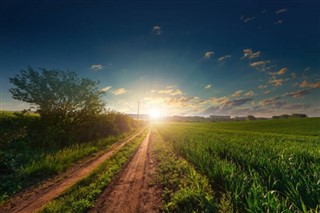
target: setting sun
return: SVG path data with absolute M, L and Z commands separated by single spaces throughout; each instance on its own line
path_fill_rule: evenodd
M 157 119 L 161 117 L 161 113 L 159 109 L 152 109 L 149 111 L 149 115 L 150 119 Z

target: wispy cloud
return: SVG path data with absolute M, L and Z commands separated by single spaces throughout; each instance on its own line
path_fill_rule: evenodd
M 254 52 L 253 53 L 252 49 L 248 48 L 250 49 L 245 49 L 243 50 L 243 54 L 244 54 L 242 58 L 252 59 L 260 57 L 261 52 L 260 51 Z
M 258 88 L 260 89 L 264 89 L 268 87 L 268 85 L 259 85 Z
M 298 91 L 292 92 L 284 94 L 284 96 L 288 96 L 294 98 L 299 98 L 306 95 L 310 94 L 310 91 L 308 90 L 300 90 Z
M 291 78 L 294 79 L 296 78 L 296 73 L 292 72 L 294 73 L 290 73 Z
M 153 27 L 152 32 L 156 35 L 158 36 L 162 34 L 162 30 L 160 26 L 158 25 L 154 26 Z
M 228 103 L 230 100 L 228 97 L 224 96 L 219 98 L 213 97 L 212 96 L 209 100 L 210 104 L 217 105 L 222 105 Z
M 311 67 L 309 66 L 304 69 L 305 72 L 309 71 Z
M 118 89 L 117 89 L 111 92 L 115 95 L 119 95 L 124 94 L 128 91 L 124 88 L 120 88 Z
M 103 69 L 103 65 L 99 64 L 95 64 L 91 65 L 90 69 L 94 71 L 98 71 Z
M 286 68 L 283 68 L 279 70 L 276 72 L 271 72 L 268 74 L 273 75 L 282 75 L 286 73 L 288 69 L 289 68 L 284 67 Z
M 275 107 L 275 108 L 284 106 L 286 103 L 285 101 L 281 101 L 280 98 L 281 97 L 272 97 L 274 98 L 265 99 L 261 101 L 259 101 L 259 105 L 262 106 L 268 106 Z
M 207 84 L 209 85 L 204 86 L 204 89 L 208 89 L 212 87 L 212 84 Z
M 245 96 L 255 96 L 256 95 L 253 91 L 249 91 L 245 93 Z
M 240 94 L 244 91 L 240 90 L 238 90 L 234 92 L 231 96 L 234 97 L 238 97 L 242 95 Z
M 246 23 L 254 20 L 255 19 L 254 15 L 253 17 L 247 17 L 244 15 L 243 14 L 240 18 L 240 20 L 244 23 Z
M 306 80 L 305 80 L 298 85 L 302 88 L 320 88 L 320 81 L 316 82 L 309 82 Z
M 272 91 L 269 90 L 267 90 L 262 93 L 265 94 L 265 95 L 270 93 Z
M 164 94 L 172 96 L 181 95 L 184 93 L 179 89 L 174 88 L 174 86 L 170 85 L 171 86 L 167 86 L 165 89 L 161 90 L 151 90 L 151 94 L 152 93 Z
M 284 21 L 280 19 L 276 21 L 273 23 L 277 25 L 278 24 L 282 24 L 283 22 Z
M 274 12 L 276 13 L 274 14 L 278 14 L 287 12 L 289 10 L 286 8 L 282 8 L 284 9 L 280 9 Z
M 269 62 L 270 64 L 270 61 L 266 60 L 260 60 L 262 61 L 258 61 L 250 63 L 250 66 L 260 71 L 265 71 L 267 69 L 266 66 Z
M 221 57 L 217 60 L 220 62 L 226 60 L 227 58 L 231 58 L 231 55 L 226 55 Z
M 112 88 L 112 86 L 108 86 L 103 88 L 99 91 L 103 92 L 106 92 Z
M 229 110 L 233 110 L 253 100 L 253 98 L 246 98 L 231 100 L 229 98 L 225 97 L 218 98 L 212 97 L 211 99 L 213 105 L 203 110 L 202 114 L 216 114 L 227 113 L 231 111 Z
M 210 59 L 214 54 L 214 52 L 212 51 L 208 51 L 204 53 L 204 58 L 206 59 Z
M 277 78 L 273 76 L 273 77 L 269 79 L 269 84 L 273 86 L 281 86 L 284 82 L 286 80 L 282 79 L 277 79 Z

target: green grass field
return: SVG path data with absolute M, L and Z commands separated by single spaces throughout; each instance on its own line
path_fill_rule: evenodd
M 184 158 L 196 168 L 196 170 L 207 177 L 217 199 L 217 207 L 221 202 L 230 203 L 232 209 L 242 212 L 316 212 L 320 210 L 320 119 L 316 118 L 306 119 L 270 120 L 262 121 L 227 122 L 205 123 L 182 123 L 174 122 L 153 124 L 164 140 L 171 143 L 176 154 Z

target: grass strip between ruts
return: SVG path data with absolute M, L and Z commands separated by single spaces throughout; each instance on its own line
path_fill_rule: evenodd
M 136 150 L 146 136 L 147 130 L 145 132 L 128 143 L 110 158 L 103 163 L 96 169 L 87 176 L 79 181 L 68 189 L 60 196 L 55 199 L 51 202 L 46 205 L 40 212 L 83 212 L 93 206 L 96 200 L 106 186 L 112 179 L 121 169 Z

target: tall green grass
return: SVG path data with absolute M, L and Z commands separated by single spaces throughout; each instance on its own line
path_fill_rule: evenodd
M 162 123 L 157 125 L 159 132 L 166 140 L 171 141 L 176 152 L 190 162 L 203 174 L 207 176 L 218 198 L 222 199 L 226 193 L 231 195 L 230 200 L 235 210 L 250 212 L 291 212 L 296 211 L 303 212 L 320 210 L 320 136 L 299 136 L 300 132 L 295 130 L 297 123 L 279 123 L 279 128 L 275 130 L 276 134 L 271 134 L 270 122 L 259 121 L 260 128 L 253 129 L 249 131 L 238 123 L 239 129 L 234 128 L 236 124 L 230 122 L 230 129 L 226 123 L 221 123 L 222 127 L 218 127 L 219 124 Z M 304 128 L 309 130 L 306 135 L 317 131 L 316 119 L 312 119 L 304 123 Z M 265 129 L 269 129 L 268 133 L 262 133 Z
M 164 141 L 157 131 L 154 128 L 151 133 L 150 141 L 152 149 L 151 149 L 155 154 L 157 156 L 158 166 L 155 179 L 158 185 L 161 185 L 163 192 L 163 199 L 164 203 L 162 209 L 165 212 L 217 212 L 217 205 L 207 178 L 195 171 L 195 169 L 186 161 L 183 158 L 176 156 L 173 150 L 172 144 Z M 224 202 L 223 205 L 224 209 L 232 209 L 232 206 L 228 205 Z

